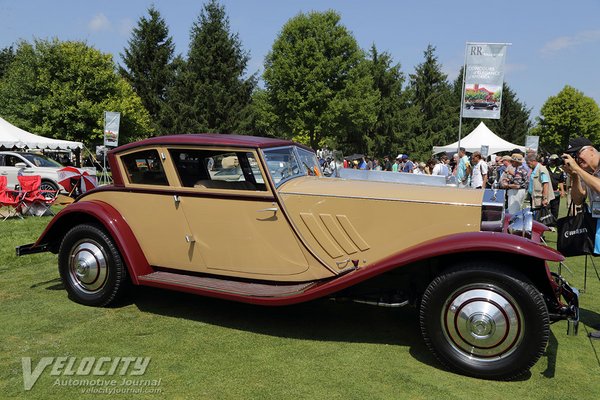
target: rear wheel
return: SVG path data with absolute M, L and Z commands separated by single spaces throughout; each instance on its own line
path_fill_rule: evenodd
M 446 272 L 434 279 L 425 292 L 421 303 L 420 318 L 422 334 L 428 347 L 445 366 L 464 374 L 485 379 L 512 379 L 528 371 L 542 355 L 547 345 L 549 333 L 549 320 L 547 308 L 539 291 L 524 277 L 500 265 L 474 263 Z
M 79 303 L 91 306 L 106 306 L 116 301 L 124 293 L 127 280 L 126 269 L 121 256 L 112 238 L 102 229 L 97 226 L 88 224 L 83 224 L 76 226 L 69 230 L 63 239 L 59 252 L 59 272 L 66 289 L 72 299 Z

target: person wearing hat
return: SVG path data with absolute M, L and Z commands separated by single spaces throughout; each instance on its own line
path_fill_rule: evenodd
M 507 189 L 507 212 L 510 214 L 514 214 L 521 210 L 524 201 L 527 193 L 528 181 L 528 172 L 523 166 L 524 156 L 519 153 L 513 153 L 510 158 L 511 166 L 507 168 L 501 182 L 501 187 Z
M 565 191 L 566 175 L 562 168 L 562 161 L 557 154 L 553 154 L 549 157 L 548 164 L 548 171 L 550 176 L 552 187 L 554 194 L 554 199 L 550 201 L 550 209 L 555 218 L 558 219 L 558 215 L 560 204 L 561 197 L 565 197 Z
M 404 154 L 402 157 L 403 166 L 402 168 L 402 172 L 409 173 L 413 173 L 415 168 L 415 164 L 412 162 L 407 154 Z
M 506 171 L 511 165 L 511 156 L 507 155 L 503 156 L 502 155 L 499 165 L 496 170 L 498 186 L 502 188 L 501 183 L 504 175 Z
M 580 137 L 569 140 L 568 148 L 562 156 L 564 163 L 563 169 L 569 175 L 571 182 L 571 197 L 574 204 L 579 205 L 583 204 L 588 196 L 592 210 L 592 216 L 598 216 L 594 213 L 596 205 L 600 204 L 600 154 L 588 138 Z M 589 333 L 589 337 L 593 339 L 600 339 L 600 330 Z M 594 253 L 599 254 L 600 241 L 596 239 Z M 596 237 L 598 236 L 600 224 L 597 221 Z

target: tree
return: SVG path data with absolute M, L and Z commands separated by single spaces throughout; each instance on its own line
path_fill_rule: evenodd
M 315 149 L 323 145 L 343 147 L 345 151 L 354 151 L 364 144 L 364 136 L 376 121 L 378 97 L 364 55 L 353 36 L 340 22 L 340 16 L 334 11 L 301 13 L 286 23 L 266 58 L 264 77 L 268 100 L 276 117 L 275 123 L 278 134 L 309 145 Z
M 121 55 L 126 68 L 120 67 L 119 70 L 121 74 L 131 85 L 141 99 L 144 106 L 148 111 L 153 119 L 155 124 L 161 131 L 160 120 L 161 110 L 165 101 L 167 88 L 172 82 L 174 75 L 173 67 L 174 45 L 165 22 L 155 8 L 151 6 L 148 10 L 149 18 L 141 17 L 133 31 L 131 38 L 128 42 L 128 46 Z
M 33 45 L 23 41 L 18 44 L 14 60 L 10 65 L 6 74 L 0 82 L 0 96 L 3 100 L 0 106 L 0 115 L 21 128 L 50 137 L 71 140 L 82 141 L 89 145 L 100 143 L 103 135 L 103 114 L 104 110 L 121 112 L 120 143 L 144 137 L 152 133 L 149 116 L 138 97 L 128 83 L 116 73 L 116 67 L 112 60 L 112 56 L 92 48 L 81 42 L 72 41 L 62 42 L 55 39 L 50 41 L 46 40 L 36 40 Z
M 527 108 L 525 104 L 520 102 L 515 93 L 505 81 L 503 85 L 502 95 L 500 119 L 486 120 L 486 123 L 491 130 L 500 137 L 510 142 L 517 144 L 524 145 L 526 136 L 528 135 L 532 125 L 530 118 L 531 109 Z
M 597 103 L 590 97 L 585 96 L 584 93 L 570 86 L 566 85 L 556 96 L 552 96 L 545 102 L 540 111 L 540 117 L 538 117 L 538 126 L 533 129 L 533 133 L 540 136 L 541 145 L 548 151 L 554 152 L 565 151 L 570 138 L 582 136 L 596 143 L 600 138 L 600 110 Z
M 206 130 L 230 133 L 239 130 L 244 123 L 256 81 L 255 77 L 244 78 L 249 56 L 243 49 L 238 35 L 230 33 L 229 21 L 224 8 L 216 0 L 212 0 L 204 6 L 198 19 L 193 25 L 191 31 L 191 41 L 187 60 L 179 65 L 175 85 L 170 93 L 168 117 L 173 129 L 182 132 L 202 131 Z
M 11 64 L 15 57 L 13 46 L 9 46 L 0 50 L 0 79 L 2 79 L 8 69 L 9 65 Z
M 452 101 L 452 92 L 451 87 L 447 81 L 447 75 L 442 72 L 442 68 L 436 59 L 434 46 L 429 45 L 424 52 L 425 61 L 415 68 L 415 73 L 410 75 L 409 90 L 411 94 L 411 110 L 406 111 L 412 118 L 412 123 L 405 132 L 405 149 L 416 158 L 426 159 L 430 157 L 433 144 L 446 143 L 455 138 L 457 131 L 454 127 L 453 120 L 458 121 L 457 108 Z
M 402 129 L 403 123 L 403 109 L 407 108 L 407 96 L 402 89 L 405 78 L 400 69 L 400 64 L 392 65 L 392 57 L 388 52 L 379 53 L 375 45 L 372 45 L 369 55 L 370 56 L 369 63 L 370 72 L 373 79 L 373 87 L 379 93 L 380 99 L 378 106 L 376 122 L 368 132 L 366 150 L 368 154 L 372 154 L 378 156 L 388 155 L 391 150 L 397 150 L 397 145 L 400 139 L 399 133 Z

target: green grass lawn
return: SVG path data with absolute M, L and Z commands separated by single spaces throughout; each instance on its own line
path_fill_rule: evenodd
M 31 390 L 24 391 L 21 357 L 32 357 L 32 369 L 42 357 L 150 357 L 151 361 L 142 379 L 160 381 L 160 393 L 133 393 L 109 396 L 118 398 L 233 399 L 506 399 L 600 399 L 600 341 L 591 341 L 586 337 L 592 326 L 600 324 L 600 282 L 590 263 L 586 291 L 582 294 L 580 335 L 576 337 L 566 336 L 566 321 L 554 323 L 547 351 L 526 377 L 514 382 L 495 382 L 469 378 L 445 371 L 429 352 L 421 339 L 416 311 L 412 308 L 388 309 L 325 300 L 284 308 L 264 308 L 149 288 L 135 288 L 124 305 L 113 308 L 90 308 L 69 301 L 58 277 L 56 256 L 48 253 L 16 258 L 14 246 L 34 241 L 49 221 L 48 217 L 29 217 L 24 220 L 11 219 L 0 224 L 0 398 L 56 399 L 97 398 L 98 394 L 81 394 L 82 387 L 57 385 L 57 380 L 69 377 L 52 375 L 48 367 Z M 584 263 L 581 257 L 566 260 L 571 273 L 563 269 L 563 274 L 575 287 L 584 288 Z M 554 246 L 555 234 L 548 234 L 549 245 Z

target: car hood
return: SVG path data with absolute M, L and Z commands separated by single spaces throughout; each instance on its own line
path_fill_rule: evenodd
M 279 188 L 279 193 L 283 195 L 295 194 L 369 199 L 448 204 L 467 206 L 481 206 L 484 192 L 483 190 L 464 189 L 448 186 L 434 186 L 358 180 L 352 180 L 335 178 L 303 177 L 287 182 Z

